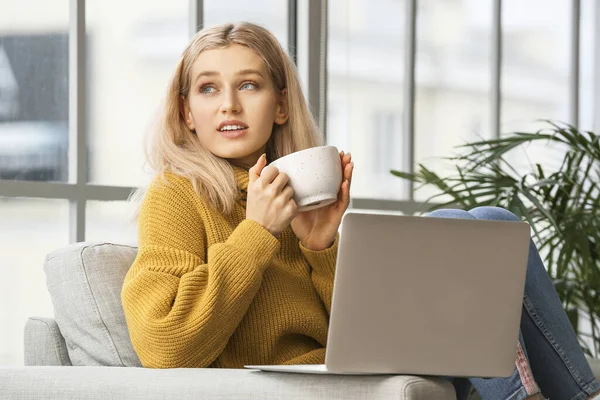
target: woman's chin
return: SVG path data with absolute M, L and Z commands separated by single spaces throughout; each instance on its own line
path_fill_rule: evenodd
M 216 154 L 221 158 L 226 160 L 232 164 L 238 166 L 248 168 L 252 167 L 257 161 L 260 155 L 256 156 L 252 153 L 248 154 L 249 153 L 235 153 L 227 152 L 229 153 Z
M 227 140 L 225 143 L 221 142 L 213 143 L 213 146 L 206 146 L 210 152 L 219 157 L 228 161 L 233 164 L 240 165 L 246 165 L 253 166 L 261 155 L 265 150 L 267 144 L 257 143 L 254 141 L 246 141 L 242 140 L 238 141 L 231 141 Z
M 245 145 L 244 148 L 231 148 L 235 146 L 227 146 L 230 148 L 224 149 L 219 149 L 220 151 L 213 151 L 213 153 L 219 157 L 227 160 L 238 165 L 241 163 L 246 164 L 250 163 L 250 166 L 254 165 L 264 150 L 251 148 L 252 149 L 248 149 Z

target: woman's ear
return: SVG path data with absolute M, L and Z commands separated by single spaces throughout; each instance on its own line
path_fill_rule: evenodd
M 192 131 L 196 130 L 195 129 L 195 126 L 192 118 L 191 113 L 188 102 L 187 102 L 183 96 L 180 96 L 179 107 L 181 115 L 185 122 L 187 127 Z
M 288 120 L 289 116 L 288 102 L 287 93 L 287 89 L 283 89 L 278 97 L 274 122 L 279 125 L 283 125 Z

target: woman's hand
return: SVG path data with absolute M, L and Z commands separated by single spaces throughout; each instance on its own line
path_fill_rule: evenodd
M 284 173 L 280 173 L 277 168 L 271 166 L 265 168 L 266 164 L 266 156 L 262 155 L 257 162 L 249 171 L 249 180 L 246 210 L 246 218 L 257 222 L 272 234 L 277 237 L 289 226 L 291 221 L 297 213 L 297 206 L 293 199 L 293 189 L 288 185 L 289 177 Z
M 350 188 L 354 165 L 351 161 L 351 153 L 346 154 L 342 151 L 340 154 L 340 161 L 342 165 L 342 170 L 343 178 L 336 202 L 328 206 L 304 212 L 298 213 L 291 223 L 291 227 L 303 246 L 311 250 L 317 251 L 325 249 L 331 246 L 335 240 L 342 218 L 349 205 L 350 197 Z

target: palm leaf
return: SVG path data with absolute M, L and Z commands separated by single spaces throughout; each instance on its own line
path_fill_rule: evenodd
M 534 238 L 570 320 L 580 338 L 582 347 L 589 354 L 598 354 L 600 347 L 600 220 L 600 137 L 593 132 L 581 131 L 570 125 L 543 119 L 544 127 L 536 132 L 514 132 L 497 139 L 473 141 L 457 147 L 458 155 L 443 159 L 455 165 L 453 169 L 441 174 L 421 164 L 414 173 L 391 171 L 397 177 L 417 183 L 417 190 L 424 187 L 436 188 L 436 193 L 427 199 L 429 210 L 452 206 L 468 208 L 486 205 L 496 205 L 507 209 L 530 224 L 534 234 Z M 533 164 L 530 171 L 519 171 L 507 161 L 506 155 L 515 150 L 543 140 L 550 146 L 559 146 L 565 149 L 565 155 L 560 165 L 552 170 L 540 164 Z M 578 311 L 584 312 L 592 327 L 592 336 L 588 338 L 578 330 L 580 322 Z M 592 339 L 592 349 L 586 344 Z

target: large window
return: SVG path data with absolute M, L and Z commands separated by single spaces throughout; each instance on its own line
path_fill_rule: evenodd
M 354 207 L 412 212 L 420 208 L 419 203 L 435 193 L 431 190 L 414 191 L 407 183 L 391 176 L 389 170 L 398 169 L 410 172 L 421 162 L 443 176 L 451 171 L 441 158 L 456 155 L 456 146 L 472 140 L 491 138 L 513 131 L 538 129 L 540 119 L 559 120 L 592 129 L 597 126 L 597 43 L 597 2 L 582 0 L 580 12 L 576 2 L 563 1 L 475 0 L 438 1 L 434 0 L 417 0 L 343 1 L 329 0 L 327 137 L 329 143 L 344 146 L 353 152 L 357 166 L 353 190 Z M 521 168 L 534 161 L 550 166 L 562 160 L 561 148 L 547 149 L 540 144 L 529 148 L 529 158 L 515 152 L 508 156 Z M 395 120 L 383 135 L 381 116 L 395 114 Z
M 244 21 L 252 22 L 263 26 L 273 32 L 285 49 L 288 50 L 288 2 L 280 0 L 254 0 L 250 6 L 248 2 L 244 0 L 204 0 L 204 22 L 203 26 L 211 26 L 217 24 Z
M 246 20 L 261 24 L 274 32 L 284 47 L 296 57 L 310 106 L 327 136 L 327 142 L 353 154 L 356 168 L 352 194 L 354 208 L 394 210 L 405 213 L 416 212 L 430 192 L 414 192 L 410 185 L 388 173 L 392 169 L 410 171 L 419 163 L 426 163 L 444 175 L 445 165 L 433 163 L 433 159 L 452 155 L 453 147 L 469 139 L 493 137 L 512 130 L 533 128 L 536 119 L 558 119 L 597 131 L 600 112 L 597 31 L 596 17 L 600 4 L 593 0 L 582 0 L 580 15 L 573 15 L 577 2 L 558 0 L 373 0 L 261 0 L 253 2 L 238 0 L 102 0 L 75 0 L 52 2 L 41 0 L 4 0 L 0 17 L 0 298 L 0 365 L 22 364 L 22 330 L 28 316 L 53 316 L 42 267 L 46 253 L 76 241 L 107 241 L 136 244 L 136 228 L 128 195 L 151 178 L 144 163 L 143 142 L 157 118 L 170 76 L 195 27 Z M 532 152 L 543 162 L 560 162 L 561 150 Z M 516 154 L 515 162 L 530 162 Z
M 68 54 L 69 2 L 59 2 L 48 8 L 45 1 L 27 0 L 12 3 L 8 8 L 3 4 L 0 16 L 0 179 L 10 181 L 19 180 L 25 183 L 54 181 L 65 182 L 68 177 Z M 66 199 L 23 198 L 0 187 L 0 295 L 2 307 L 0 311 L 0 365 L 22 363 L 23 328 L 27 315 L 52 315 L 52 306 L 46 287 L 42 266 L 47 253 L 69 243 L 69 205 Z
M 29 8 L 26 1 L 16 6 L 15 19 L 9 24 L 4 24 L 0 36 L 0 179 L 14 179 L 36 181 L 66 181 L 68 165 L 67 153 L 68 149 L 68 33 L 68 7 L 62 7 L 62 13 L 55 13 L 60 20 L 40 31 L 37 19 L 18 12 Z
M 581 3 L 581 15 L 580 20 L 581 24 L 579 49 L 580 53 L 579 61 L 580 65 L 579 69 L 580 73 L 579 88 L 579 116 L 578 114 L 579 125 L 581 129 L 590 130 L 598 132 L 598 125 L 600 114 L 600 103 L 595 102 L 596 96 L 600 95 L 600 79 L 594 79 L 595 65 L 599 56 L 594 49 L 600 42 L 595 36 L 595 25 L 597 2 L 596 0 L 583 0 Z
M 570 60 L 571 2 L 560 0 L 530 0 L 525 2 L 517 0 L 504 0 L 502 11 L 502 82 L 501 131 L 535 128 L 535 120 L 541 118 L 555 119 L 567 121 L 569 117 L 569 94 Z
M 417 4 L 415 83 L 416 87 L 414 140 L 415 164 L 422 163 L 443 176 L 447 173 L 447 164 L 440 158 L 451 156 L 456 152 L 455 147 L 469 140 L 489 138 L 491 134 L 490 130 L 491 46 L 492 0 L 469 0 L 446 2 L 431 0 L 420 0 Z M 423 201 L 435 192 L 428 188 L 415 192 L 415 198 Z
M 404 80 L 405 28 L 405 0 L 380 0 L 376 1 L 358 0 L 330 0 L 328 6 L 329 19 L 327 63 L 328 67 L 327 130 L 327 142 L 352 153 L 357 166 L 353 180 L 353 196 L 360 197 L 403 199 L 408 197 L 403 183 L 389 174 L 390 168 L 403 169 L 407 161 L 403 151 L 404 147 L 402 118 L 404 107 L 403 90 L 405 86 Z M 394 140 L 385 144 L 388 156 L 381 160 L 381 140 Z
M 89 181 L 93 184 L 127 186 L 138 186 L 146 177 L 143 171 L 144 156 L 141 145 L 156 119 L 175 65 L 188 41 L 188 0 L 158 1 L 135 0 L 127 1 L 86 0 L 86 47 L 87 99 L 86 132 L 88 137 L 89 159 Z
M 571 23 L 572 2 L 560 0 L 532 0 L 525 2 L 517 0 L 504 0 L 502 19 L 502 62 L 501 109 L 500 130 L 502 134 L 517 131 L 531 131 L 541 128 L 539 118 L 571 122 L 570 107 L 570 78 L 572 73 L 570 69 L 571 33 L 573 27 Z M 544 143 L 539 142 L 528 147 L 526 155 L 522 150 L 513 152 L 509 156 L 518 169 L 528 170 L 531 163 L 541 163 L 545 165 L 557 167 L 561 162 L 563 153 L 560 148 L 548 146 Z
M 0 230 L 0 257 L 0 299 L 2 306 L 0 312 L 0 365 L 9 365 L 22 364 L 23 328 L 28 316 L 52 316 L 52 305 L 46 286 L 45 278 L 42 268 L 46 254 L 55 249 L 66 246 L 69 242 L 69 229 L 68 225 L 69 209 L 67 200 L 8 197 L 0 197 L 0 218 L 2 222 Z

